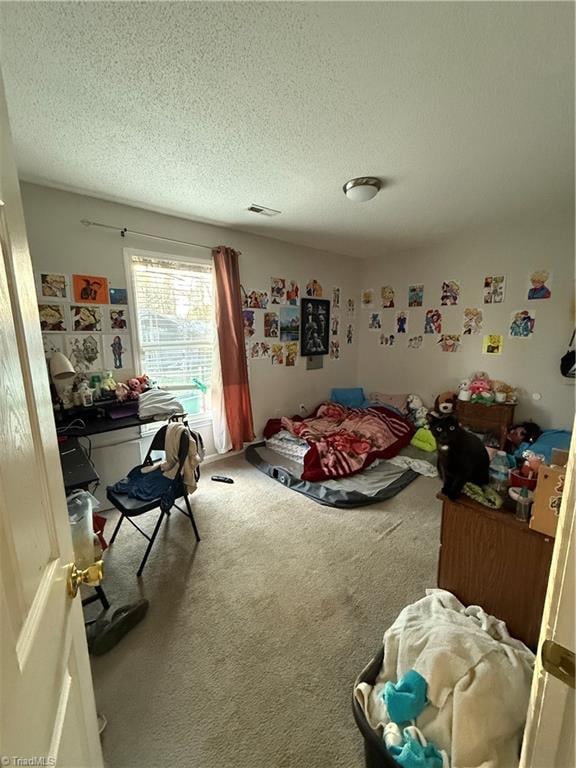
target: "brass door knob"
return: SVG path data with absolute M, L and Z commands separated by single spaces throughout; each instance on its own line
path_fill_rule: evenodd
M 103 577 L 103 561 L 99 560 L 83 570 L 77 568 L 75 563 L 70 563 L 67 567 L 67 590 L 70 597 L 73 598 L 77 595 L 81 583 L 91 586 L 95 586 L 99 585 Z

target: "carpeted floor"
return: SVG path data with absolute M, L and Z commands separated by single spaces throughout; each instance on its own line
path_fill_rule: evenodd
M 206 467 L 192 504 L 203 541 L 196 546 L 189 521 L 176 511 L 159 535 L 139 586 L 135 573 L 147 542 L 125 522 L 113 547 L 105 554 L 105 587 L 114 608 L 143 594 L 151 603 L 146 619 L 107 655 L 92 660 L 98 710 L 109 719 L 102 743 L 108 768 L 167 766 L 205 768 L 362 768 L 362 739 L 352 718 L 350 701 L 354 678 L 379 646 L 383 632 L 404 605 L 423 595 L 426 587 L 435 586 L 439 536 L 440 504 L 435 497 L 439 481 L 420 478 L 393 499 L 371 507 L 345 511 L 323 507 L 267 478 L 238 456 Z M 217 473 L 234 477 L 234 486 L 212 482 L 210 475 Z M 150 513 L 149 528 L 157 515 Z

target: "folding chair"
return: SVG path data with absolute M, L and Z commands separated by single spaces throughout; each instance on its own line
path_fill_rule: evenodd
M 176 477 L 162 495 L 157 498 L 146 501 L 133 498 L 125 494 L 115 492 L 111 488 L 107 488 L 107 497 L 110 502 L 120 513 L 120 518 L 108 544 L 112 545 L 124 520 L 128 520 L 149 542 L 137 572 L 137 577 L 141 576 L 151 550 L 160 528 L 163 519 L 168 517 L 172 508 L 175 507 L 190 519 L 197 543 L 201 540 L 181 475 L 181 470 L 188 453 L 190 438 L 190 433 L 187 429 L 181 436 L 178 455 L 179 462 Z M 160 508 L 160 514 L 151 536 L 141 529 L 132 518 L 139 516 L 156 508 Z M 167 428 L 166 424 L 155 434 L 143 463 L 143 467 L 154 463 L 151 457 L 152 453 L 165 450 L 165 441 Z M 182 508 L 175 503 L 180 497 L 184 499 L 186 509 Z M 200 476 L 198 467 L 196 473 L 196 480 Z M 201 440 L 200 436 L 194 435 L 197 441 Z

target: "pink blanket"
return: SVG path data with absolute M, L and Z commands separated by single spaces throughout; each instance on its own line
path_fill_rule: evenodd
M 349 476 L 360 472 L 377 459 L 392 458 L 409 442 L 414 433 L 414 427 L 407 419 L 384 407 L 358 408 L 349 408 L 336 404 L 320 405 L 313 417 L 298 421 L 282 417 L 282 427 L 309 443 L 310 447 L 305 456 L 302 479 L 312 481 Z

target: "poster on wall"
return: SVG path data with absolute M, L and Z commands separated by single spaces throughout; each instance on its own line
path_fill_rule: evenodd
M 70 335 L 66 336 L 66 354 L 76 372 L 80 373 L 84 373 L 92 371 L 101 371 L 104 367 L 101 354 L 100 337 L 93 334 L 84 334 L 82 335 Z
M 292 306 L 297 306 L 299 302 L 299 286 L 297 282 L 293 280 L 290 280 L 287 287 L 286 293 L 287 303 Z
M 41 327 L 42 331 L 64 331 L 68 330 L 65 318 L 65 309 L 64 305 L 58 304 L 39 304 L 38 307 Z
M 110 330 L 115 331 L 121 330 L 126 331 L 128 328 L 128 313 L 127 308 L 123 308 L 117 307 L 118 308 L 109 309 Z
M 408 339 L 408 346 L 407 344 L 408 349 L 421 349 L 423 342 L 423 336 L 413 336 Z
M 425 317 L 424 334 L 441 334 L 442 328 L 442 313 L 437 309 L 430 309 L 426 311 Z
M 488 334 L 483 337 L 482 353 L 488 355 L 501 355 L 503 347 L 504 339 L 503 335 L 495 334 Z
M 395 297 L 395 293 L 393 287 L 388 285 L 381 288 L 381 308 L 394 308 L 395 305 L 394 301 Z
M 361 307 L 364 309 L 372 309 L 374 306 L 374 299 L 375 293 L 373 288 L 369 288 L 363 290 L 361 294 Z
M 340 360 L 340 343 L 339 339 L 332 339 L 330 342 L 330 353 L 329 357 L 333 360 Z
M 369 330 L 374 331 L 378 331 L 382 329 L 382 323 L 381 316 L 379 312 L 371 312 L 369 316 L 369 322 L 368 326 Z
M 287 302 L 286 291 L 286 282 L 285 278 L 271 277 L 271 288 L 270 292 L 271 304 L 284 304 Z
M 330 307 L 330 301 L 321 299 L 311 299 L 307 298 L 302 300 L 301 305 L 301 327 L 302 331 L 301 344 L 301 354 L 304 356 L 315 356 L 329 354 Z
M 396 314 L 395 322 L 396 320 L 396 330 L 397 334 L 405 334 L 407 331 L 407 320 L 408 322 L 407 312 L 401 311 Z
M 331 323 L 331 335 L 334 336 L 338 336 L 339 332 L 339 328 L 340 320 L 339 316 L 332 316 Z
M 126 288 L 114 288 L 110 287 L 109 290 L 109 294 L 110 304 L 117 304 L 124 305 L 128 303 L 128 297 Z
M 98 332 L 102 331 L 102 312 L 101 307 L 75 305 L 71 305 L 72 325 L 72 329 L 76 332 Z
M 48 358 L 55 352 L 65 353 L 64 344 L 64 336 L 57 334 L 42 334 L 43 341 L 44 355 Z
M 265 340 L 260 342 L 260 359 L 269 359 L 271 355 L 271 346 L 269 342 Z
M 341 308 L 340 307 L 341 289 L 338 287 L 332 287 L 332 311 L 336 310 Z
M 463 315 L 463 335 L 475 335 L 481 333 L 483 322 L 483 313 L 481 309 L 475 308 L 465 308 Z
M 267 338 L 279 338 L 279 318 L 278 313 L 274 312 L 266 312 L 264 315 L 264 336 Z
M 244 309 L 242 313 L 243 317 L 244 330 L 244 334 L 245 338 L 251 338 L 255 333 L 255 314 L 254 310 L 250 310 Z
M 103 304 L 107 304 L 109 296 L 107 278 L 101 276 L 72 274 L 74 301 L 80 303 Z
M 551 298 L 551 293 L 550 286 L 552 279 L 551 273 L 547 270 L 538 270 L 531 273 L 529 279 L 528 300 L 548 299 Z
M 503 303 L 505 295 L 505 275 L 491 275 L 484 278 L 483 299 L 484 304 L 499 304 Z
M 460 287 L 459 283 L 453 280 L 451 280 L 442 282 L 441 291 L 441 306 L 454 306 L 458 304 L 460 293 Z
M 394 334 L 389 334 L 381 333 L 379 339 L 380 345 L 385 347 L 390 348 L 394 346 L 396 341 L 396 338 Z
M 298 341 L 291 341 L 285 344 L 285 367 L 294 367 L 297 365 L 298 353 Z
M 251 360 L 257 359 L 261 359 L 260 350 L 260 340 L 254 340 L 249 343 L 249 356 Z
M 511 321 L 509 329 L 509 336 L 515 338 L 531 338 L 534 332 L 535 322 L 535 313 L 530 310 L 519 310 L 511 314 Z
M 355 300 L 352 298 L 348 298 L 347 303 L 347 310 L 349 315 L 354 315 L 355 313 Z
M 323 295 L 323 290 L 321 284 L 315 279 L 311 279 L 306 286 L 306 296 L 314 298 L 321 298 Z
M 346 344 L 349 345 L 353 344 L 354 334 L 354 325 L 352 324 L 348 324 L 346 328 Z
M 284 345 L 281 343 L 273 343 L 271 347 L 271 355 L 272 365 L 275 366 L 284 365 Z
M 280 308 L 279 322 L 280 324 L 280 340 L 285 342 L 298 341 L 300 336 L 300 311 L 298 307 L 287 306 Z
M 408 291 L 408 307 L 423 307 L 424 284 L 415 284 L 409 286 Z
M 442 334 L 437 342 L 443 352 L 455 352 L 459 349 L 461 341 L 460 334 Z
M 266 309 L 269 302 L 268 293 L 255 290 L 251 290 L 248 294 L 245 290 L 242 285 L 240 287 L 242 299 L 242 304 L 243 308 L 258 309 Z
M 54 273 L 40 273 L 40 292 L 42 297 L 49 298 L 67 298 L 68 296 L 67 280 L 66 275 Z
M 104 358 L 106 366 L 105 367 L 110 370 L 120 370 L 132 367 L 132 360 L 129 336 L 124 334 L 103 335 Z

